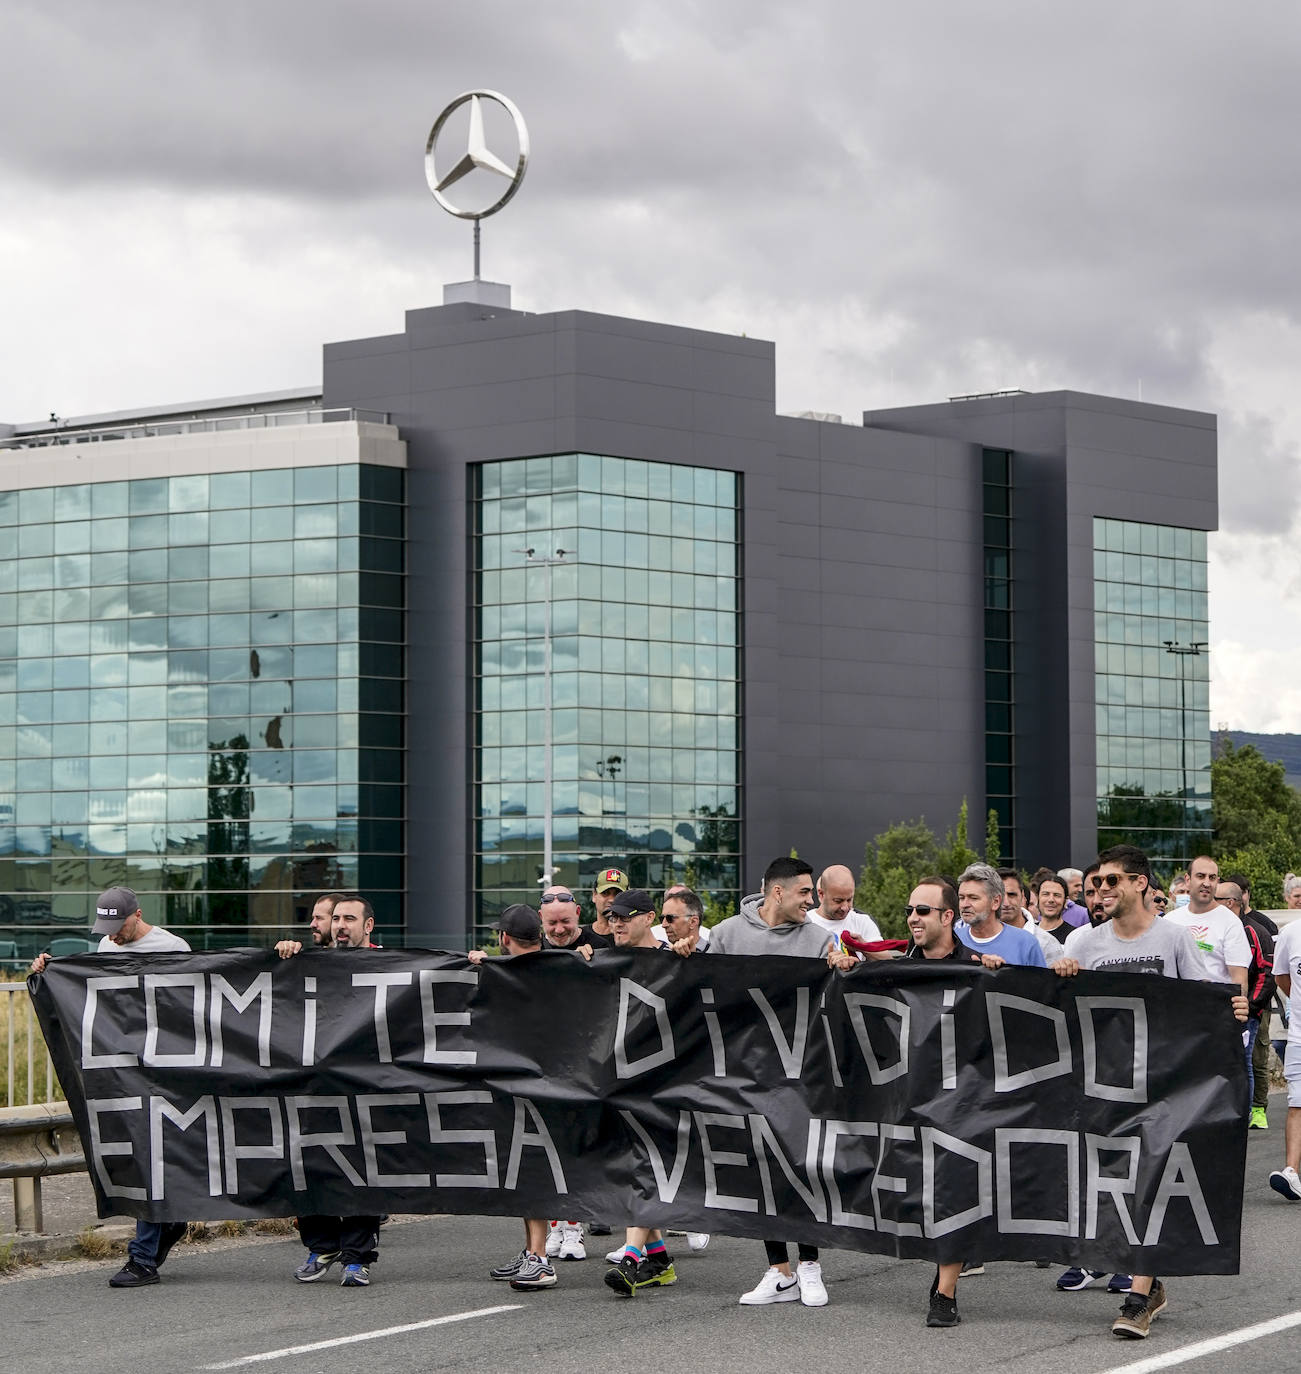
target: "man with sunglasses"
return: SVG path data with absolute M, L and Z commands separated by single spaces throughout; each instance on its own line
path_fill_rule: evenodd
M 943 877 L 926 877 L 921 879 L 910 895 L 905 911 L 910 940 L 903 957 L 971 963 L 981 963 L 983 958 L 959 939 L 953 928 L 957 918 L 958 897 L 951 885 Z M 987 956 L 991 967 L 999 967 L 1004 962 L 996 956 Z
M 1268 1127 L 1265 1107 L 1256 1108 L 1257 1096 L 1255 1048 L 1260 1035 L 1262 1012 L 1267 1009 L 1273 997 L 1276 987 L 1273 971 L 1274 943 L 1266 930 L 1249 919 L 1245 894 L 1237 882 L 1226 878 L 1217 883 L 1216 894 L 1217 903 L 1238 915 L 1250 952 L 1250 961 L 1247 968 L 1247 994 L 1249 1001 L 1246 1042 L 1247 1074 L 1251 1097 L 1248 1119 L 1249 1128 Z
M 605 1284 L 619 1297 L 633 1297 L 646 1288 L 673 1285 L 678 1279 L 660 1229 L 629 1226 L 626 1230 L 624 1251 L 604 1277 Z M 652 898 L 643 890 L 631 889 L 620 893 L 614 898 L 606 914 L 612 930 L 614 947 L 619 950 L 634 949 L 668 952 L 669 947 L 658 942 L 651 933 L 656 914 Z M 614 1251 L 606 1259 L 615 1260 Z
M 612 939 L 580 924 L 580 910 L 577 900 L 569 888 L 563 885 L 552 885 L 544 890 L 540 899 L 540 911 L 543 930 L 543 948 L 568 949 L 577 952 L 585 946 L 590 950 L 609 948 L 613 943 Z
M 1127 972 L 1207 982 L 1211 976 L 1191 933 L 1169 917 L 1159 918 L 1145 898 L 1153 879 L 1147 854 L 1131 845 L 1118 845 L 1100 853 L 1098 872 L 1091 878 L 1107 918 L 1101 925 L 1072 932 L 1064 946 L 1062 959 L 1054 963 L 1051 970 L 1063 977 L 1075 976 L 1081 969 Z M 1152 1276 L 1134 1275 L 1120 1314 L 1111 1327 L 1117 1337 L 1139 1339 L 1148 1337 L 1152 1320 L 1167 1307 L 1164 1285 Z M 1248 1010 L 1246 996 L 1233 997 L 1233 1013 L 1238 1022 L 1245 1022 Z

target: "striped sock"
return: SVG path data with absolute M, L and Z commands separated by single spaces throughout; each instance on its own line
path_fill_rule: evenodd
M 630 1244 L 625 1246 L 625 1257 L 631 1256 L 639 1262 L 644 1258 L 643 1252 L 638 1248 Z
M 661 1256 L 667 1254 L 667 1249 L 663 1239 L 648 1242 L 646 1250 L 647 1256 Z

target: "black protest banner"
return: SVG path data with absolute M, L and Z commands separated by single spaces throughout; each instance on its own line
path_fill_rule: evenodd
M 1114 1272 L 1237 1273 L 1247 1098 L 1242 1045 L 1225 988 L 1133 974 L 1083 974 L 1069 981 L 1035 969 L 984 970 L 918 961 L 866 964 L 844 977 L 813 960 L 602 951 L 589 963 L 561 951 L 484 962 L 429 951 L 314 951 L 283 961 L 266 952 L 89 956 L 56 960 L 30 981 L 39 1017 L 84 1142 L 101 1211 L 161 1219 L 424 1212 L 600 1218 L 944 1260 L 1048 1258 Z

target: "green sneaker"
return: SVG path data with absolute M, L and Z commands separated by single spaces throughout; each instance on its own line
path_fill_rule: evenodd
M 677 1282 L 677 1276 L 671 1258 L 666 1254 L 662 1257 L 648 1256 L 638 1268 L 637 1287 L 652 1286 L 669 1286 Z
M 1266 1109 L 1262 1107 L 1253 1107 L 1249 1119 L 1249 1129 L 1254 1129 L 1267 1130 L 1269 1126 Z

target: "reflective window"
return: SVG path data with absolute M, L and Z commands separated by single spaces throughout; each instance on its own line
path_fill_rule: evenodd
M 1161 858 L 1185 863 L 1209 843 L 1211 824 L 1208 624 L 1206 533 L 1198 530 L 1098 518 L 1094 522 L 1095 667 L 1099 845 L 1130 842 Z
M 485 927 L 506 904 L 536 900 L 544 855 L 546 709 L 544 667 L 550 602 L 553 862 L 558 879 L 588 891 L 599 869 L 614 864 L 651 891 L 685 880 L 729 903 L 738 901 L 740 836 L 739 715 L 738 479 L 730 472 L 585 454 L 569 454 L 485 464 L 476 470 L 476 920 Z M 549 567 L 518 552 L 527 546 L 566 553 Z
M 353 466 L 173 477 L 0 493 L 0 523 L 16 527 L 0 562 L 0 875 L 0 933 L 33 954 L 58 934 L 85 934 L 95 893 L 117 882 L 132 886 L 151 921 L 176 926 L 194 947 L 268 942 L 303 922 L 314 892 L 366 884 L 388 943 L 400 942 L 403 905 L 404 473 Z M 359 566 L 378 579 L 363 602 Z M 363 741 L 357 709 L 364 702 L 367 725 Z

